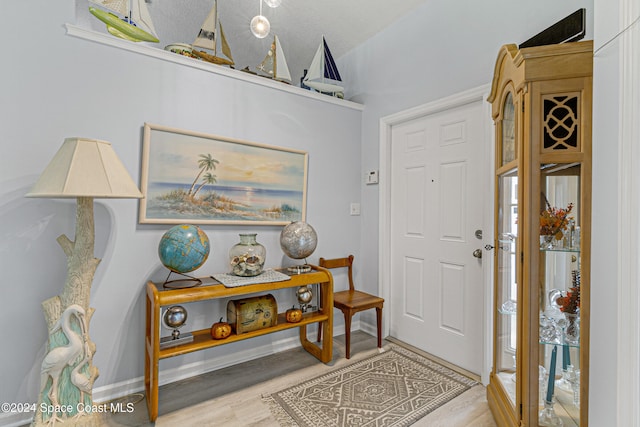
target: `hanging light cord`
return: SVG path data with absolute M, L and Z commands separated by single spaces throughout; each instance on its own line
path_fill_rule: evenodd
M 629 24 L 623 29 L 597 49 L 593 52 L 594 57 L 604 48 L 616 40 L 621 36 L 624 34 L 634 26 L 640 21 L 640 17 L 639 15 L 636 19 Z

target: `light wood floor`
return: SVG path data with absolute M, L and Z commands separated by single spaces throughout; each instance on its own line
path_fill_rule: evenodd
M 278 427 L 277 423 L 261 399 L 263 395 L 300 382 L 377 353 L 376 338 L 360 331 L 352 333 L 351 360 L 344 359 L 344 335 L 334 338 L 334 358 L 328 365 L 323 364 L 300 348 L 291 350 L 219 370 L 178 382 L 161 386 L 159 396 L 159 417 L 154 425 L 159 427 L 168 426 L 265 427 Z M 482 385 L 478 385 L 424 417 L 414 426 L 445 427 L 492 427 L 496 426 L 487 404 L 485 389 Z M 135 410 L 131 413 L 108 414 L 105 419 L 105 426 L 153 426 L 148 420 L 146 402 L 143 395 L 131 395 L 118 401 L 135 402 Z

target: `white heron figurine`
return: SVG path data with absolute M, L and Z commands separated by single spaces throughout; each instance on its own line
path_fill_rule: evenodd
M 89 374 L 81 372 L 82 368 L 87 365 L 91 355 L 88 343 L 88 339 L 85 335 L 84 346 L 84 356 L 80 362 L 74 367 L 70 375 L 70 380 L 73 385 L 78 388 L 80 393 L 79 404 L 85 405 L 84 398 L 85 393 L 92 393 L 92 382 Z M 86 414 L 84 411 L 78 411 L 74 418 L 82 416 Z
M 61 373 L 66 366 L 71 366 L 84 352 L 86 357 L 87 350 L 85 342 L 86 332 L 85 311 L 79 304 L 73 304 L 66 309 L 51 330 L 50 335 L 56 331 L 61 329 L 67 339 L 68 344 L 51 349 L 44 358 L 41 370 L 41 381 L 42 385 L 41 392 L 44 390 L 48 382 L 48 378 L 51 377 L 52 383 L 48 393 L 49 400 L 54 407 L 59 405 L 58 398 L 58 384 Z M 75 316 L 80 325 L 82 336 L 71 328 L 71 316 Z M 57 418 L 56 414 L 51 414 L 51 419 L 55 420 Z

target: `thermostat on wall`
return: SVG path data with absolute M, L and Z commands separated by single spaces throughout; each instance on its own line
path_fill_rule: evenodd
M 366 183 L 367 185 L 372 184 L 377 184 L 378 182 L 378 171 L 376 170 L 372 171 L 369 171 L 366 176 Z

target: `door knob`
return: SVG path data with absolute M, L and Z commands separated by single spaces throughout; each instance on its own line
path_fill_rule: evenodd
M 477 258 L 482 258 L 482 251 L 481 249 L 477 249 L 473 251 L 473 256 Z

